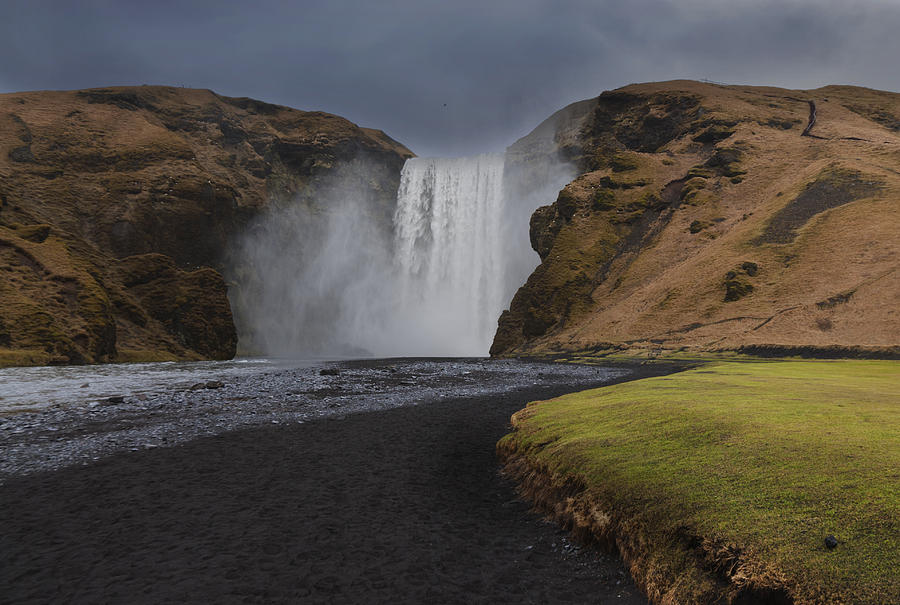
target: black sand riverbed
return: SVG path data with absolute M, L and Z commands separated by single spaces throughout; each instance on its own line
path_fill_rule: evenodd
M 10 478 L 0 489 L 0 553 L 0 601 L 7 603 L 159 603 L 163 602 L 308 603 L 645 603 L 617 558 L 572 544 L 556 526 L 544 522 L 515 497 L 514 487 L 498 475 L 493 444 L 507 431 L 509 415 L 527 403 L 590 385 L 530 387 L 502 394 L 431 402 L 425 405 L 353 414 L 297 424 L 237 430 L 165 448 L 119 453 L 91 464 Z

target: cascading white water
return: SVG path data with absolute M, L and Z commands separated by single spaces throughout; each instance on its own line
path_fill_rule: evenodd
M 407 161 L 402 172 L 394 221 L 394 261 L 401 304 L 406 309 L 402 317 L 421 316 L 426 320 L 413 329 L 426 330 L 434 349 L 446 354 L 473 355 L 484 354 L 490 346 L 497 318 L 505 303 L 506 285 L 503 257 L 502 224 L 504 209 L 504 154 L 484 154 L 479 156 L 445 159 L 416 158 Z
M 236 272 L 244 285 L 232 298 L 256 352 L 284 357 L 387 356 L 486 356 L 502 311 L 539 261 L 527 238 L 529 217 L 538 206 L 552 202 L 560 188 L 574 176 L 568 164 L 545 160 L 510 166 L 502 153 L 447 159 L 414 158 L 407 161 L 402 172 L 393 221 L 390 227 L 371 210 L 377 208 L 364 164 L 348 166 L 345 177 L 319 191 L 315 206 L 299 203 L 280 207 L 249 229 L 240 245 Z

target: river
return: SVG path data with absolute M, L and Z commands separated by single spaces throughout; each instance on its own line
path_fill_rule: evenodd
M 617 368 L 491 359 L 408 359 L 285 362 L 257 359 L 232 362 L 2 370 L 5 413 L 0 418 L 0 527 L 0 550 L 8 555 L 0 569 L 0 593 L 10 602 L 60 602 L 423 603 L 646 603 L 617 557 L 571 542 L 564 530 L 535 516 L 499 472 L 493 446 L 508 429 L 509 416 L 528 402 L 615 381 L 665 372 L 652 366 Z
M 0 369 L 0 483 L 9 477 L 94 462 L 113 453 L 173 446 L 196 438 L 254 426 L 300 423 L 316 419 L 428 403 L 452 398 L 483 397 L 529 387 L 605 382 L 628 373 L 628 369 L 480 358 L 439 359 L 387 359 L 342 361 L 280 360 L 253 358 L 222 362 L 158 363 Z

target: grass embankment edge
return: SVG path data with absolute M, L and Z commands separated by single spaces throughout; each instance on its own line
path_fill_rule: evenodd
M 630 382 L 533 403 L 513 416 L 514 431 L 496 446 L 506 473 L 518 482 L 522 495 L 581 538 L 618 549 L 642 590 L 656 603 L 725 602 L 811 603 L 830 602 L 879 603 L 900 602 L 898 517 L 900 450 L 896 437 L 900 423 L 900 363 L 889 361 L 841 361 L 715 362 L 678 374 Z M 839 545 L 831 551 L 823 542 L 829 533 L 838 537 Z
M 626 364 L 667 362 L 676 363 L 705 363 L 713 361 L 747 361 L 780 360 L 846 360 L 851 359 L 900 360 L 900 346 L 827 346 L 766 344 L 742 346 L 736 349 L 723 349 L 719 350 L 682 348 L 676 349 L 660 349 L 637 345 L 608 343 L 581 350 L 551 350 L 496 356 L 500 358 L 514 358 L 530 360 L 599 365 L 618 363 Z
M 50 356 L 46 351 L 39 349 L 10 349 L 0 347 L 0 368 L 13 367 L 24 367 L 41 366 L 49 364 Z
M 53 360 L 50 354 L 40 349 L 12 349 L 0 348 L 0 368 L 31 367 L 36 367 L 53 365 L 58 366 L 62 365 L 71 366 L 97 365 L 101 364 L 69 364 L 51 363 Z M 165 350 L 143 349 L 119 349 L 114 360 L 105 362 L 101 365 L 181 361 L 200 361 L 208 359 L 198 355 L 185 355 L 179 356 Z

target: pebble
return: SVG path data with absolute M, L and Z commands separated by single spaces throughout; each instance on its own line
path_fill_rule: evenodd
M 412 359 L 385 363 L 376 359 L 341 363 L 340 368 L 315 366 L 278 368 L 268 372 L 229 373 L 227 383 L 212 376 L 195 376 L 187 390 L 183 384 L 165 385 L 155 392 L 137 378 L 135 388 L 141 391 L 87 401 L 73 393 L 73 404 L 4 416 L 0 433 L 0 484 L 10 477 L 91 462 L 121 451 L 136 451 L 152 447 L 169 447 L 206 435 L 266 424 L 291 424 L 319 418 L 344 419 L 348 414 L 435 402 L 450 398 L 502 393 L 531 383 L 539 371 L 545 374 L 540 381 L 547 384 L 597 379 L 596 367 L 542 364 L 512 360 L 473 359 L 434 361 Z M 341 385 L 333 385 L 328 376 L 342 375 Z M 38 440 L 46 431 L 54 434 L 52 440 Z M 627 373 L 627 369 L 608 369 L 614 375 Z

